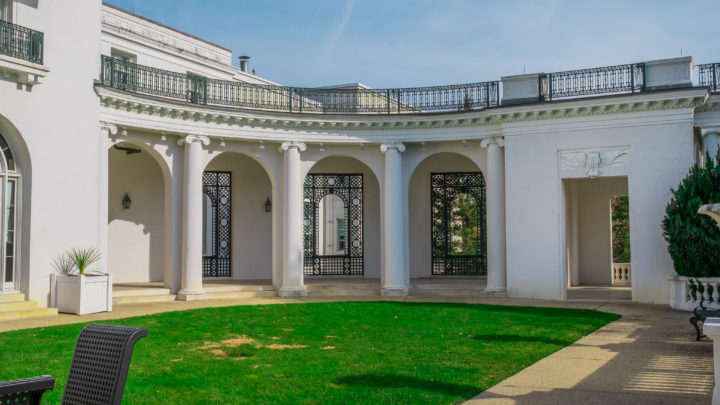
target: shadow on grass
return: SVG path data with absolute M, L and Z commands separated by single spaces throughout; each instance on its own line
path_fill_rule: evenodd
M 437 392 L 452 396 L 469 397 L 475 395 L 479 392 L 480 388 L 474 386 L 448 383 L 407 376 L 383 374 L 365 374 L 342 377 L 336 380 L 337 384 L 360 386 L 375 388 L 406 388 Z
M 559 345 L 563 347 L 571 344 L 575 341 L 569 340 L 553 339 L 548 337 L 536 336 L 509 335 L 505 334 L 495 334 L 489 335 L 482 334 L 478 335 L 473 335 L 472 339 L 487 342 L 509 342 L 538 343 L 542 343 L 555 345 Z

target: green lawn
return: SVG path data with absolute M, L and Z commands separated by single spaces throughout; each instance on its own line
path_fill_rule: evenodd
M 450 404 L 467 399 L 620 316 L 596 311 L 442 303 L 350 302 L 227 307 L 202 309 L 115 320 L 107 323 L 148 327 L 150 333 L 136 345 L 125 391 L 124 404 L 252 403 L 285 404 L 367 404 L 390 403 L 415 404 Z M 61 326 L 0 333 L 0 380 L 50 374 L 56 377 L 56 389 L 45 395 L 45 403 L 59 403 L 76 338 L 84 324 Z

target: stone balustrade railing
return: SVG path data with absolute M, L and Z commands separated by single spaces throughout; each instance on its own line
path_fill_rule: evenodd
M 612 263 L 612 276 L 613 274 L 612 283 L 614 285 L 618 285 L 631 284 L 631 263 Z

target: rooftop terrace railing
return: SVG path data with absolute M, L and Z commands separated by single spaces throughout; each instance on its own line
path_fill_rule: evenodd
M 698 80 L 699 86 L 704 87 L 709 87 L 712 92 L 716 92 L 720 91 L 720 63 L 712 63 L 706 64 L 697 65 L 698 71 Z
M 631 93 L 643 91 L 645 86 L 645 66 L 642 62 L 635 64 L 629 64 L 551 73 L 540 75 L 539 84 L 539 93 L 544 101 L 583 96 L 627 92 Z
M 396 114 L 417 112 L 470 110 L 498 106 L 500 102 L 498 81 L 442 86 L 388 89 L 348 88 L 304 88 L 269 85 L 212 79 L 153 68 L 102 55 L 101 60 L 101 82 L 106 86 L 200 104 L 223 105 L 277 111 L 303 113 L 377 113 Z
M 44 35 L 43 33 L 21 26 L 0 20 L 0 54 L 9 56 L 38 64 L 43 64 L 43 57 Z

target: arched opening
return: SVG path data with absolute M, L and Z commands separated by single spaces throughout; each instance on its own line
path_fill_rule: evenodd
M 272 219 L 272 210 L 279 209 L 279 204 L 273 204 L 272 181 L 265 168 L 253 158 L 245 154 L 234 152 L 223 152 L 213 158 L 206 166 L 203 177 L 203 277 L 208 281 L 220 278 L 227 278 L 235 280 L 272 280 L 273 250 Z
M 332 156 L 324 158 L 313 165 L 305 177 L 304 202 L 304 273 L 306 277 L 348 276 L 353 277 L 380 278 L 380 193 L 379 184 L 374 172 L 364 163 L 354 158 L 342 156 Z
M 443 152 L 431 156 L 422 161 L 415 169 L 410 179 L 408 192 L 409 202 L 409 233 L 410 278 L 422 278 L 434 276 L 478 276 L 487 274 L 486 209 L 485 181 L 479 167 L 470 159 L 460 154 Z
M 107 265 L 115 283 L 143 283 L 164 281 L 165 233 L 166 188 L 169 181 L 167 168 L 163 170 L 164 161 L 149 147 L 143 144 L 131 142 L 121 142 L 112 146 L 108 152 L 108 254 Z

